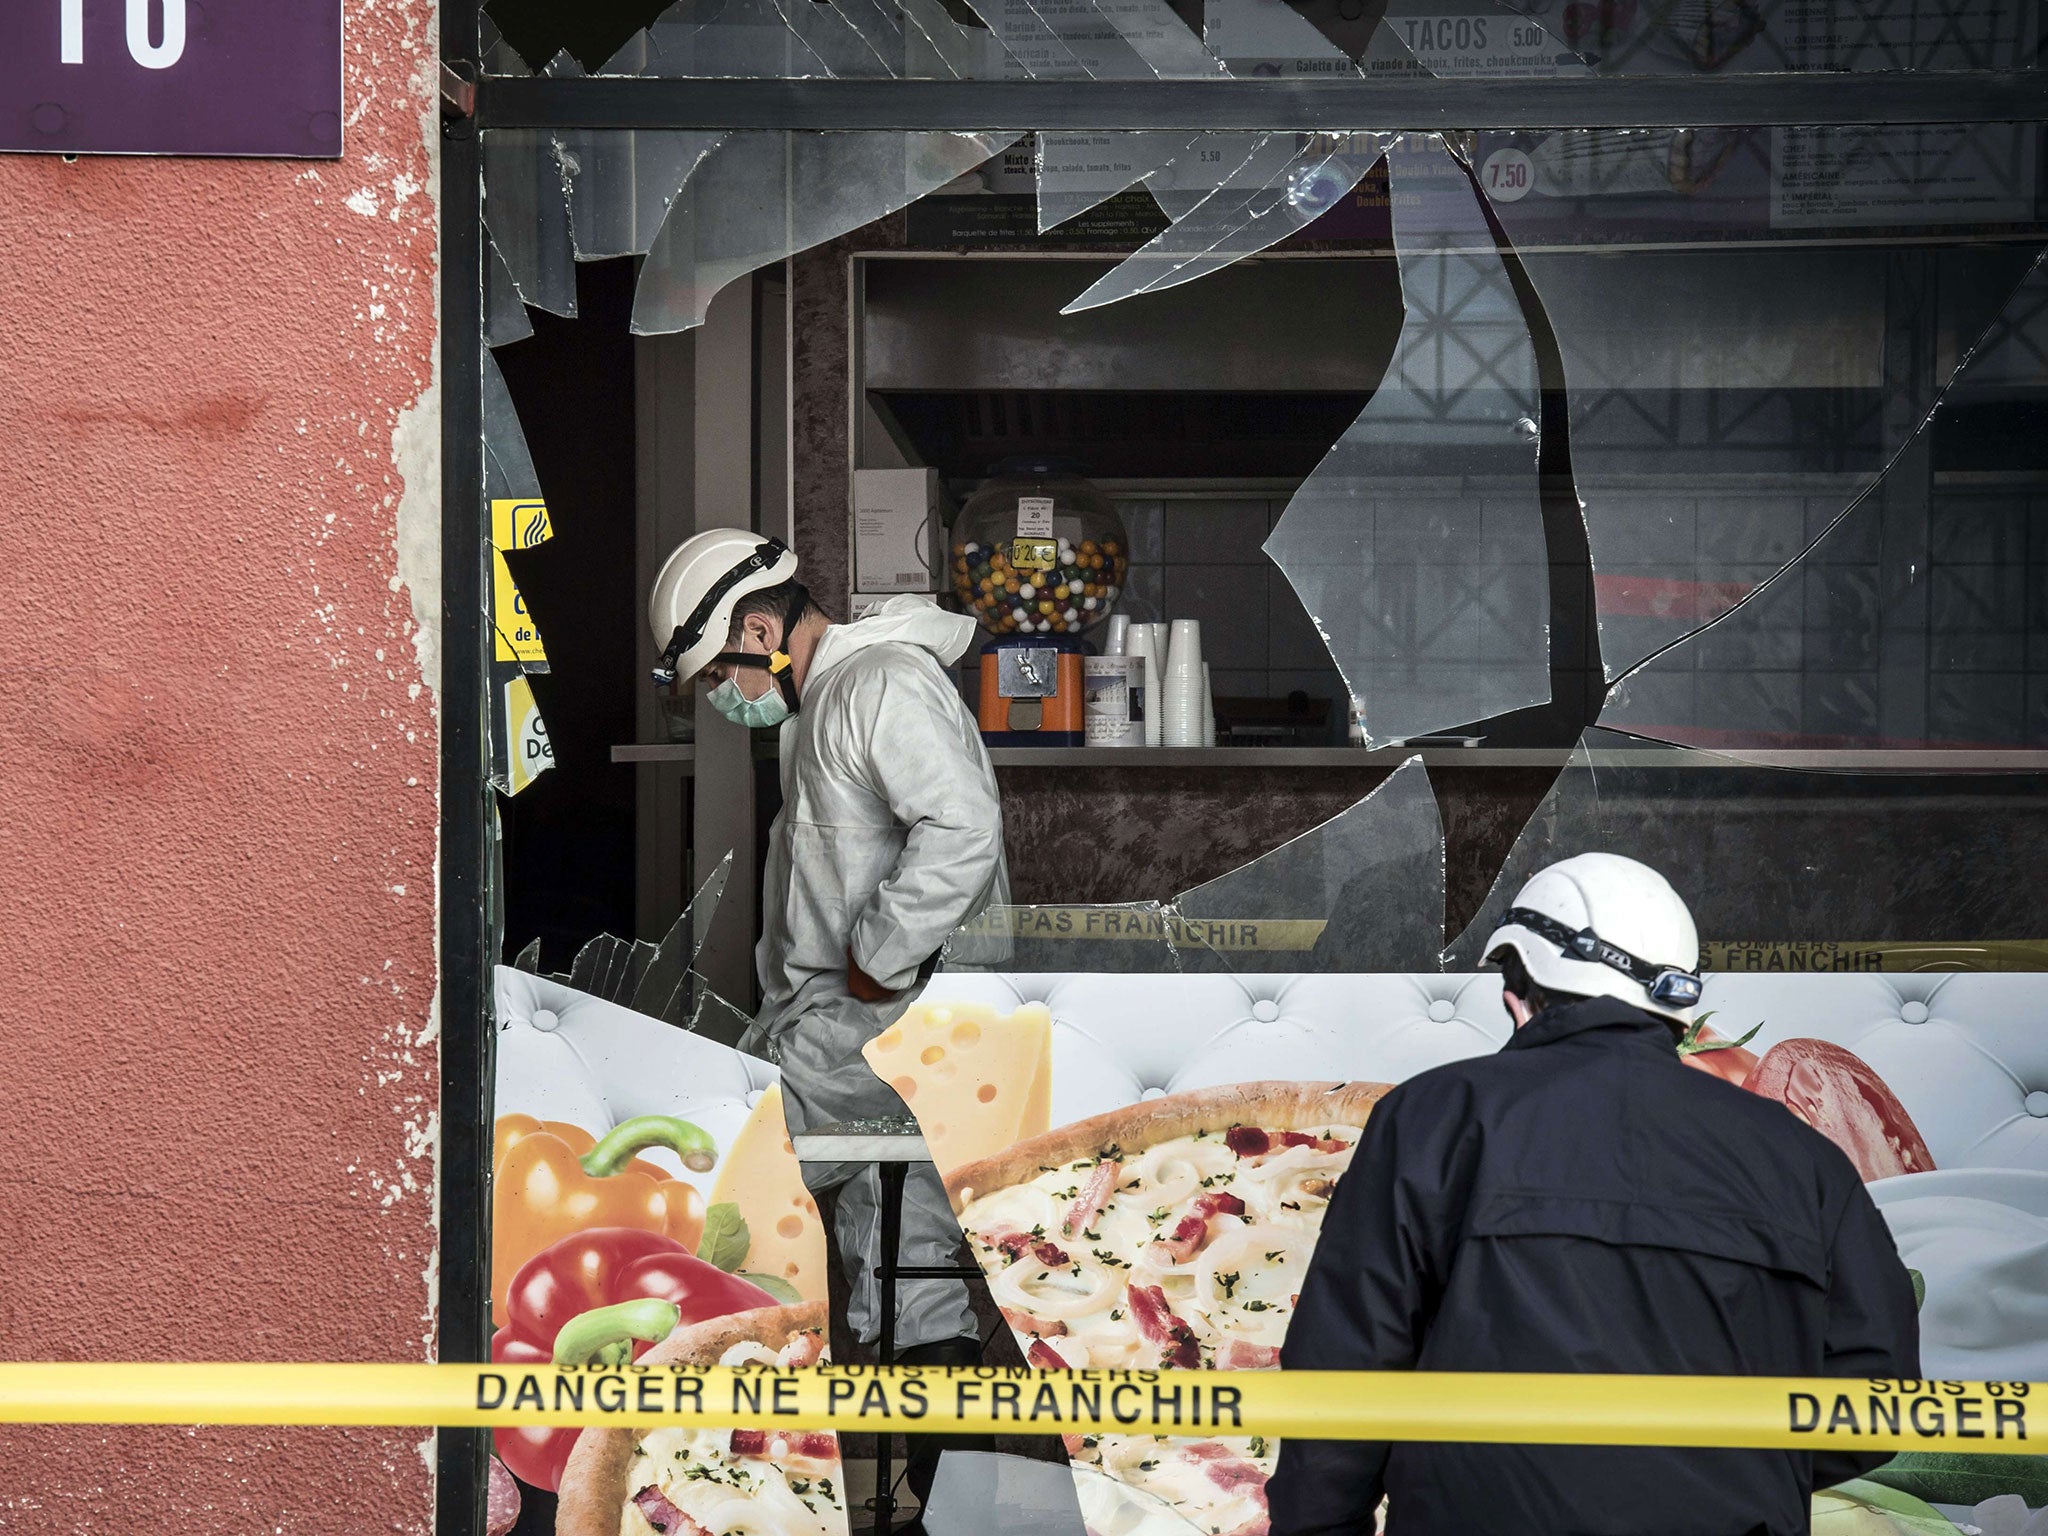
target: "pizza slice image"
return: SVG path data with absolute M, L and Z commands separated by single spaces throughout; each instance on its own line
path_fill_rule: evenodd
M 579 1437 L 562 1476 L 556 1526 L 557 1536 L 847 1536 L 848 1516 L 837 1439 L 832 1433 L 752 1429 L 714 1430 L 668 1427 L 650 1429 L 587 1430 Z M 643 1365 L 810 1365 L 823 1358 L 828 1315 L 823 1301 L 738 1312 L 677 1330 L 639 1360 Z
M 1275 1367 L 1330 1197 L 1354 1154 L 1372 1107 L 1390 1088 L 1376 1083 L 1261 1081 L 1183 1092 L 1058 1127 L 946 1172 L 945 1187 L 995 1299 L 1031 1363 L 1046 1368 L 1262 1369 Z M 1072 1461 L 1133 1490 L 1147 1507 L 1169 1509 L 1202 1536 L 1255 1536 L 1267 1527 L 1264 1488 L 1279 1448 L 1274 1440 L 1106 1435 L 1069 1437 Z

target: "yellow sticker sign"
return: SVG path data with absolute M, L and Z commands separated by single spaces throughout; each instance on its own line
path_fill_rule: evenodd
M 539 662 L 547 659 L 544 645 L 504 557 L 504 551 L 533 548 L 553 536 L 544 501 L 500 498 L 491 503 L 494 616 L 497 661 Z
M 718 1428 L 754 1424 L 793 1430 L 1209 1435 L 1417 1442 L 2032 1453 L 2048 1430 L 2040 1408 L 2048 1384 L 1990 1381 L 1315 1371 L 1037 1370 L 1024 1367 L 531 1367 L 463 1364 L 105 1363 L 0 1363 L 0 1423 L 54 1423 L 660 1427 Z
M 547 729 L 527 678 L 518 675 L 507 683 L 505 691 L 508 790 L 515 795 L 529 785 L 541 773 L 555 765 Z

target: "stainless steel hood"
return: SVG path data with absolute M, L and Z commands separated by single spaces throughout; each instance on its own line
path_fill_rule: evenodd
M 1063 318 L 1058 311 L 1115 263 L 1096 260 L 910 258 L 861 262 L 863 383 L 869 391 L 1369 392 L 1376 386 L 1399 331 L 1403 310 L 1395 264 L 1387 259 L 1347 257 L 1250 260 L 1179 287 Z
M 1300 255 L 1247 260 L 1176 288 L 1065 317 L 1058 312 L 1114 263 L 1095 259 L 909 257 L 864 260 L 860 265 L 865 302 L 860 336 L 867 389 L 889 391 L 1369 392 L 1377 385 L 1404 317 L 1397 265 L 1386 257 Z M 1680 249 L 1623 253 L 1546 251 L 1523 258 L 1539 275 L 1553 323 L 1594 371 L 1641 389 L 1853 389 L 1879 386 L 1886 310 L 1886 252 L 1848 249 L 1819 264 L 1797 251 Z M 1655 284 L 1614 282 L 1616 262 L 1655 263 Z

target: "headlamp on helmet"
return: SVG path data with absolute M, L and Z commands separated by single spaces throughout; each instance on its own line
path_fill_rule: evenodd
M 1590 927 L 1573 930 L 1545 914 L 1528 908 L 1514 907 L 1502 919 L 1503 924 L 1522 928 L 1558 945 L 1561 955 L 1584 962 L 1604 965 L 1623 974 L 1644 988 L 1658 1006 L 1675 1010 L 1689 1009 L 1699 1002 L 1703 989 L 1702 979 L 1692 972 L 1647 961 L 1605 940 Z

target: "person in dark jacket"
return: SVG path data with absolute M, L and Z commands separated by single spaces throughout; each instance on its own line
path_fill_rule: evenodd
M 1335 1191 L 1281 1356 L 1282 1368 L 1916 1378 L 1919 1370 L 1915 1296 L 1891 1235 L 1845 1154 L 1778 1104 L 1685 1064 L 1674 1048 L 1699 996 L 1697 935 L 1684 903 L 1658 873 L 1632 860 L 1593 852 L 1553 865 L 1528 882 L 1487 947 L 1517 1029 L 1499 1054 L 1436 1068 L 1397 1087 L 1374 1110 L 1352 1164 Z M 1272 1536 L 1369 1536 L 1384 1495 L 1387 1536 L 1795 1536 L 1808 1530 L 1811 1492 L 1871 1471 L 1888 1453 L 1286 1441 L 1269 1487 Z

